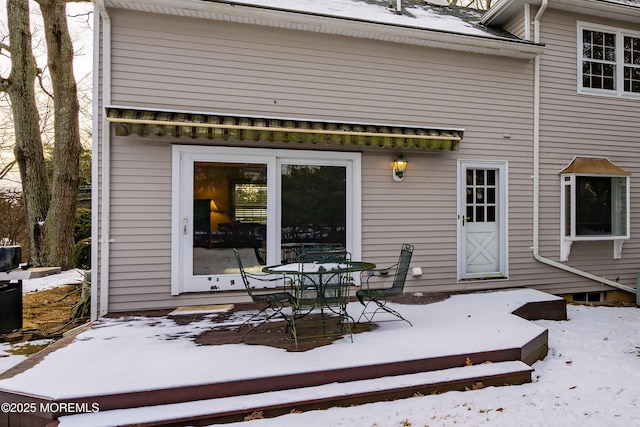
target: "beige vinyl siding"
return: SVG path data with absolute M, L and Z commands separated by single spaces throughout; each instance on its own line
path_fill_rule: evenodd
M 638 118 L 640 114 L 640 101 L 596 96 L 577 95 L 577 20 L 626 27 L 621 23 L 600 20 L 585 16 L 578 16 L 549 9 L 544 16 L 542 24 L 542 41 L 548 48 L 541 61 L 541 164 L 541 254 L 555 260 L 559 260 L 560 248 L 560 179 L 558 173 L 577 155 L 607 157 L 618 166 L 632 173 L 631 182 L 631 239 L 623 243 L 622 260 L 613 260 L 613 242 L 575 242 L 572 246 L 568 265 L 635 287 L 640 247 L 639 225 L 640 213 L 636 202 L 640 193 L 636 178 L 640 173 L 638 166 L 640 151 L 638 144 Z M 547 277 L 548 283 L 541 283 L 539 288 L 553 292 L 580 292 L 612 289 L 590 281 L 559 273 L 552 277 Z
M 532 61 L 480 55 L 285 30 L 170 16 L 158 16 L 113 10 L 111 14 L 113 29 L 113 104 L 165 109 L 315 118 L 444 127 L 466 128 L 459 152 L 404 151 L 410 165 L 405 180 L 399 184 L 391 179 L 390 164 L 397 152 L 392 150 L 364 150 L 362 157 L 362 257 L 382 266 L 396 262 L 401 243 L 407 242 L 416 245 L 412 266 L 424 268 L 422 278 L 408 278 L 409 291 L 465 290 L 536 285 L 545 280 L 540 277 L 558 275 L 557 271 L 534 262 L 531 257 L 532 89 Z M 247 300 L 244 294 L 230 293 L 170 295 L 171 239 L 171 143 L 195 144 L 219 142 L 131 137 L 112 139 L 112 245 L 109 311 L 116 311 Z M 510 280 L 457 283 L 457 159 L 509 161 L 509 228 Z M 255 146 L 309 149 L 340 149 L 332 146 L 317 147 L 294 144 L 251 144 Z
M 278 116 L 294 114 L 298 117 L 315 117 L 425 124 L 425 117 L 420 109 L 411 109 L 406 106 L 424 107 L 426 95 L 432 105 L 451 104 L 438 115 L 428 117 L 429 122 L 436 124 L 443 119 L 448 122 L 446 109 L 467 107 L 464 99 L 452 99 L 451 86 L 469 79 L 469 71 L 459 59 L 465 55 L 442 50 L 431 50 L 396 44 L 373 42 L 322 35 L 175 17 L 156 17 L 155 24 L 136 13 L 113 13 L 113 75 L 114 81 L 113 100 L 116 104 L 211 111 L 248 112 Z M 474 83 L 465 87 L 469 96 L 487 96 L 492 94 L 491 86 L 500 85 L 508 96 L 519 97 L 521 88 L 517 80 L 510 84 L 507 74 L 493 58 L 477 56 Z M 526 69 L 528 61 L 518 61 L 518 65 Z
M 503 25 L 503 29 L 516 36 L 522 39 L 525 39 L 526 29 L 526 23 L 524 17 L 524 5 L 522 8 L 522 14 L 515 15 L 510 19 L 506 21 Z M 535 17 L 536 9 L 532 8 L 531 15 Z M 533 34 L 533 31 L 530 32 Z

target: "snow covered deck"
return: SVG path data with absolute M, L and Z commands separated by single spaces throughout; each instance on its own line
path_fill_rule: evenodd
M 478 383 L 488 384 L 523 383 L 531 380 L 531 364 L 547 354 L 547 330 L 524 319 L 566 319 L 566 309 L 564 299 L 529 289 L 523 289 L 450 296 L 447 300 L 425 305 L 397 305 L 398 310 L 413 323 L 413 328 L 405 322 L 382 322 L 374 330 L 353 334 L 353 344 L 348 336 L 329 344 L 297 353 L 269 346 L 240 344 L 198 345 L 195 339 L 219 324 L 221 313 L 206 314 L 191 322 L 181 322 L 179 316 L 142 316 L 101 319 L 67 345 L 49 354 L 39 363 L 11 377 L 0 380 L 0 400 L 10 402 L 46 402 L 73 403 L 72 411 L 64 411 L 64 405 L 32 415 L 46 423 L 59 418 L 60 426 L 134 424 L 162 425 L 177 419 L 206 422 L 237 419 L 256 411 L 279 411 L 376 400 L 428 392 L 470 387 Z M 355 301 L 348 308 L 356 317 L 363 307 Z M 74 414 L 77 409 L 91 410 L 99 406 L 98 413 Z M 225 323 L 237 324 L 239 319 L 226 317 Z M 146 407 L 160 404 L 151 411 Z

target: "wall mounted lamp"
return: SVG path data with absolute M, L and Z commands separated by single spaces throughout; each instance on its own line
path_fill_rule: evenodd
M 404 157 L 400 154 L 393 163 L 392 174 L 394 181 L 402 181 L 407 168 L 408 162 Z

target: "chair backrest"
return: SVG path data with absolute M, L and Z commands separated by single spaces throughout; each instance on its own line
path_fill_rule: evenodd
M 350 254 L 345 250 L 332 250 L 328 251 L 306 252 L 301 255 L 301 262 L 311 262 L 315 261 L 320 262 L 334 262 L 338 263 L 350 259 Z
M 244 285 L 252 299 L 254 298 L 252 289 L 242 263 L 241 257 L 239 253 L 236 248 L 233 248 L 234 253 L 237 261 L 240 272 Z
M 300 262 L 311 262 L 315 261 L 322 262 L 339 262 L 350 259 L 350 253 L 346 251 L 346 248 L 339 244 L 315 244 L 311 245 L 303 245 L 302 251 L 300 255 Z
M 398 293 L 402 293 L 408 272 L 411 259 L 414 248 L 413 245 L 407 244 L 403 244 L 401 250 L 395 274 L 393 284 L 391 289 Z

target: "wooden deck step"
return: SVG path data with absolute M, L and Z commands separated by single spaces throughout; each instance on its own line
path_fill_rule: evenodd
M 489 363 L 418 373 L 327 384 L 317 386 L 180 403 L 105 411 L 93 413 L 64 416 L 59 418 L 60 427 L 109 426 L 157 426 L 202 425 L 241 421 L 247 417 L 258 415 L 262 417 L 274 417 L 294 411 L 306 411 L 338 406 L 346 406 L 456 390 L 476 389 L 488 386 L 514 385 L 531 382 L 531 374 L 534 370 L 528 365 L 519 361 Z

